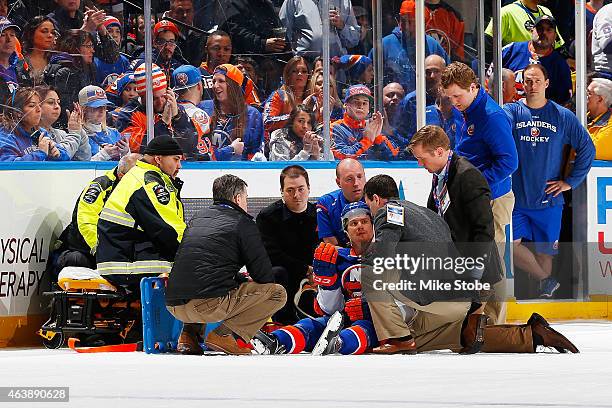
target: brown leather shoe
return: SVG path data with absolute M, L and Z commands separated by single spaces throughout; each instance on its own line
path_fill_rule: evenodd
M 416 344 L 413 338 L 410 338 L 406 340 L 392 339 L 388 339 L 380 342 L 380 346 L 373 348 L 372 352 L 376 354 L 417 354 Z
M 542 316 L 537 313 L 533 313 L 526 324 L 531 326 L 534 344 L 535 346 L 540 345 L 547 347 L 552 347 L 561 353 L 565 353 L 567 351 L 574 353 L 579 353 L 579 351 L 575 345 L 568 339 L 557 331 L 550 327 L 549 323 Z
M 460 354 L 474 354 L 480 351 L 485 341 L 484 334 L 484 328 L 487 326 L 488 316 L 483 314 L 471 314 L 467 316 L 467 323 L 465 327 L 462 331 L 462 344 L 465 346 L 460 350 Z
M 213 350 L 223 352 L 227 354 L 236 355 L 251 355 L 251 349 L 246 347 L 242 347 L 238 345 L 235 339 L 232 334 L 228 334 L 222 335 L 213 330 L 208 335 L 205 342 L 206 346 Z
M 189 355 L 203 355 L 203 350 L 199 343 L 198 344 L 197 336 L 184 329 L 181 334 L 177 346 L 177 350 L 180 354 Z

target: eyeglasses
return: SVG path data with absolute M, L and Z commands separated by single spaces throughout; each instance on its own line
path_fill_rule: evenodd
M 160 40 L 155 40 L 155 44 L 157 45 L 164 46 L 176 46 L 176 40 L 168 40 L 158 39 Z

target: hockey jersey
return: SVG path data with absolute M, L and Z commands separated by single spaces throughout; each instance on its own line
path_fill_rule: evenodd
M 504 105 L 504 109 L 512 124 L 512 132 L 519 159 L 519 165 L 512 177 L 516 208 L 533 209 L 540 209 L 560 205 L 564 202 L 562 193 L 556 197 L 545 193 L 546 182 L 560 180 L 562 176 L 563 154 L 564 145 L 571 145 L 576 151 L 576 156 L 571 174 L 565 180 L 573 189 L 584 180 L 590 168 L 595 156 L 595 148 L 588 133 L 572 112 L 549 100 L 543 108 L 535 109 L 530 108 L 522 101 Z
M 449 55 L 452 55 L 453 60 L 464 61 L 464 38 L 465 24 L 460 14 L 453 8 L 442 0 L 439 4 L 431 4 L 426 2 L 425 15 L 425 23 L 426 33 L 438 41 Z
M 339 248 L 336 263 L 336 273 L 338 277 L 333 285 L 329 287 L 320 286 L 317 295 L 317 302 L 320 308 L 325 314 L 330 315 L 337 311 L 342 311 L 346 300 L 362 296 L 361 283 L 361 256 L 355 254 L 351 248 Z
M 373 141 L 364 136 L 365 121 L 358 121 L 350 117 L 345 113 L 343 119 L 335 122 L 331 125 L 332 139 L 332 152 L 335 158 L 339 160 L 350 158 L 366 160 L 383 160 L 387 161 L 392 160 L 399 155 L 399 149 L 385 136 L 381 134 L 375 137 Z

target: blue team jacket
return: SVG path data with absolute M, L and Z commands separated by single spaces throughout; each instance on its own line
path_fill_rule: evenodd
M 348 243 L 348 238 L 342 227 L 341 218 L 341 213 L 345 205 L 349 203 L 347 199 L 344 196 L 341 189 L 339 189 L 326 194 L 320 197 L 316 205 L 317 213 L 317 219 L 318 235 L 320 239 L 331 237 L 336 237 L 340 246 L 346 246 Z
M 465 157 L 482 172 L 486 179 L 492 192 L 492 200 L 502 196 L 510 191 L 512 187 L 510 175 L 518 168 L 518 159 L 509 119 L 503 110 L 481 87 L 476 97 L 472 103 L 463 113 L 464 121 L 456 136 L 456 152 L 460 155 Z
M 563 160 L 562 154 L 564 145 L 571 145 L 576 151 L 576 156 L 571 174 L 564 180 L 573 188 L 580 184 L 587 175 L 595 156 L 595 149 L 592 141 L 587 131 L 572 112 L 549 100 L 545 106 L 539 109 L 532 109 L 528 107 L 521 101 L 504 105 L 504 109 L 511 121 L 514 141 L 518 152 L 519 162 L 519 167 L 513 175 L 513 189 L 516 201 L 514 207 L 529 209 L 540 209 L 560 205 L 564 202 L 562 193 L 556 197 L 545 193 L 546 181 L 561 180 Z
M 58 145 L 57 147 L 60 153 L 59 158 L 53 158 L 49 157 L 34 144 L 30 134 L 20 127 L 17 127 L 12 134 L 4 129 L 0 129 L 0 161 L 44 161 L 48 160 L 61 161 L 69 161 L 70 157 L 64 149 Z M 50 137 L 44 129 L 40 129 L 42 136 Z

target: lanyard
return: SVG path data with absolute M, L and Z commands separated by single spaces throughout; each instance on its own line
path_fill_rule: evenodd
M 527 8 L 520 0 L 517 2 L 514 3 L 516 4 L 524 10 L 528 15 L 528 16 L 533 23 L 535 23 L 536 18 L 533 14 L 529 8 Z M 538 15 L 539 14 L 545 14 L 541 11 L 539 6 L 537 6 Z
M 439 215 L 443 216 L 442 209 L 442 205 L 447 193 L 447 184 L 449 173 L 449 169 L 451 161 L 453 154 L 452 149 L 449 154 L 447 162 L 444 169 L 445 173 L 442 180 L 442 189 L 438 195 L 438 188 L 439 182 L 437 174 L 432 179 L 432 189 L 434 201 L 439 214 Z

